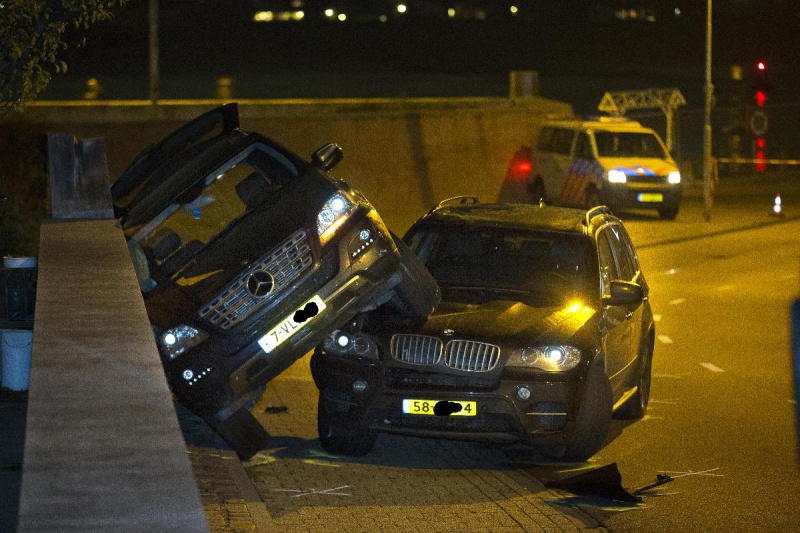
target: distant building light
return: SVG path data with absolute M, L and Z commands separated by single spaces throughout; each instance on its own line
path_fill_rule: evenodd
M 304 5 L 304 1 L 302 0 L 292 0 L 291 2 L 291 6 L 294 8 L 298 9 L 303 7 Z
M 674 10 L 675 17 L 676 16 L 680 16 L 682 13 L 680 8 L 676 7 Z
M 337 19 L 340 21 L 345 21 L 347 17 L 346 14 L 342 13 L 340 13 L 339 15 L 338 13 Z
M 510 6 L 510 11 L 512 15 L 516 15 L 518 12 L 518 7 L 514 5 Z
M 407 6 L 404 4 L 398 4 L 397 7 L 397 11 L 400 13 L 406 13 L 407 9 Z
M 334 9 L 330 8 L 329 8 L 324 11 L 325 16 L 329 18 L 333 18 L 335 14 L 335 13 Z
M 294 14 L 292 14 L 294 13 L 289 11 L 285 11 L 283 12 L 279 12 L 277 15 L 278 20 L 284 21 L 288 21 L 292 19 Z
M 379 18 L 380 21 L 383 22 L 387 22 L 388 18 L 386 15 L 380 15 Z
M 456 14 L 456 10 L 453 8 L 449 8 L 448 11 L 448 15 L 450 18 L 454 18 Z
M 296 11 L 293 16 L 294 19 L 298 21 L 302 20 L 304 18 L 304 14 L 305 15 L 303 11 Z
M 255 13 L 254 18 L 254 22 L 266 22 L 273 21 L 275 17 L 273 11 L 262 11 Z

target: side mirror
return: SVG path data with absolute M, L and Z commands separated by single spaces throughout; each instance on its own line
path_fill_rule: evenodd
M 611 280 L 610 295 L 603 296 L 603 305 L 607 306 L 612 305 L 628 305 L 639 304 L 643 299 L 644 295 L 642 287 L 636 283 L 619 280 Z
M 323 146 L 314 152 L 312 156 L 312 163 L 327 172 L 337 165 L 343 158 L 342 148 L 332 142 Z

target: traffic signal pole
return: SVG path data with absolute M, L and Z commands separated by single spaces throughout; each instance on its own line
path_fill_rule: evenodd
M 706 47 L 705 84 L 705 107 L 704 122 L 703 153 L 704 213 L 706 221 L 710 221 L 711 209 L 713 202 L 712 161 L 712 141 L 711 118 L 711 110 L 713 99 L 713 86 L 711 82 L 712 20 L 712 0 L 707 0 Z

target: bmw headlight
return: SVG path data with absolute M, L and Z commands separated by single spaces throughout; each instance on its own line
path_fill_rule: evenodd
M 362 333 L 353 333 L 340 330 L 334 330 L 326 339 L 323 345 L 325 351 L 333 355 L 342 356 L 355 356 L 369 358 L 378 359 L 377 347 L 372 338 Z
M 581 358 L 581 353 L 579 349 L 573 346 L 561 345 L 552 345 L 548 346 L 539 346 L 522 348 L 513 350 L 506 366 L 527 367 L 532 367 L 551 372 L 557 372 L 569 370 L 577 366 Z
M 679 171 L 671 171 L 668 175 L 668 182 L 671 184 L 679 184 L 681 181 L 681 176 Z
M 356 205 L 344 192 L 338 192 L 329 198 L 324 204 L 317 217 L 317 226 L 320 242 L 323 245 L 334 235 L 337 230 L 348 218 L 355 211 Z
M 161 346 L 169 359 L 174 359 L 179 355 L 183 353 L 190 348 L 199 344 L 209 337 L 207 334 L 190 326 L 182 325 L 162 332 L 158 339 Z
M 627 178 L 624 172 L 619 170 L 609 170 L 607 174 L 608 181 L 611 183 L 627 183 Z

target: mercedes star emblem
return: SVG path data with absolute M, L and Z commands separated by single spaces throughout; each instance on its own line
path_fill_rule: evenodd
M 257 298 L 263 298 L 270 294 L 274 286 L 274 278 L 269 272 L 262 270 L 257 270 L 250 275 L 247 282 L 247 289 L 250 294 Z

